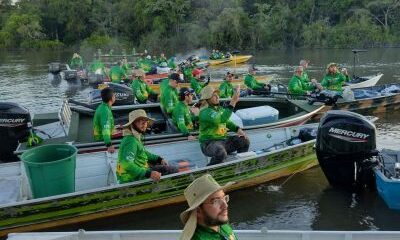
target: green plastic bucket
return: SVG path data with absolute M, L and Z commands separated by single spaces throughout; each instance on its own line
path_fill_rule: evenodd
M 65 144 L 53 144 L 47 145 L 39 146 L 29 150 L 22 154 L 21 158 L 24 164 L 31 188 L 32 192 L 34 198 L 38 198 L 73 192 L 75 191 L 75 176 L 76 160 L 77 148 L 71 145 Z

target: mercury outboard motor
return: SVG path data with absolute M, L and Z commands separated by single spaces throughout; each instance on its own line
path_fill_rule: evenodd
M 134 96 L 133 92 L 131 88 L 125 85 L 113 83 L 107 83 L 108 87 L 112 88 L 114 91 L 116 98 L 116 102 L 115 100 L 114 106 L 121 105 L 127 105 L 134 104 Z M 89 93 L 89 103 L 95 105 L 95 104 L 99 104 L 102 102 L 101 95 L 101 89 L 97 89 L 93 90 Z
M 15 103 L 5 102 L 0 102 L 0 161 L 5 162 L 17 161 L 19 158 L 12 153 L 16 150 L 19 141 L 26 141 L 29 135 L 32 124 L 31 123 L 31 119 L 29 111 L 26 108 L 22 107 Z
M 332 110 L 327 112 L 321 120 L 318 128 L 316 148 L 316 152 L 319 163 L 326 177 L 331 185 L 335 187 L 349 188 L 369 186 L 374 188 L 374 178 L 372 169 L 375 164 L 373 156 L 377 155 L 376 144 L 376 129 L 373 123 L 363 116 L 349 111 Z

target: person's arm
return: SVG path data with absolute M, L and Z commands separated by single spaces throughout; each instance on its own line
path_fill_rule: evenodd
M 171 115 L 173 110 L 176 103 L 176 101 L 174 93 L 172 91 L 168 91 L 168 95 L 164 97 L 166 97 L 166 109 L 165 109 L 167 113 Z
M 220 92 L 219 94 L 220 98 L 227 98 L 229 97 L 227 91 L 227 85 L 223 83 L 219 86 L 219 90 Z
M 182 134 L 186 136 L 189 135 L 189 131 L 186 126 L 185 121 L 185 116 L 184 112 L 182 108 L 175 108 L 173 112 L 173 117 L 175 122 L 177 126 L 177 127 Z
M 139 165 L 134 163 L 137 156 L 137 152 L 138 148 L 136 141 L 132 138 L 129 138 L 122 146 L 121 144 L 120 151 L 118 157 L 119 161 L 119 165 L 117 168 L 117 172 L 120 171 L 120 175 L 122 173 L 126 173 L 132 176 L 133 179 L 140 179 L 149 178 L 151 174 L 151 170 L 150 169 L 146 169 L 139 167 Z
M 111 127 L 111 117 L 113 116 L 109 116 L 108 113 L 104 112 L 101 114 L 100 115 L 100 123 L 102 127 L 102 133 L 103 140 L 106 146 L 109 147 L 112 145 L 111 140 L 111 134 L 113 129 Z
M 141 102 L 145 102 L 147 100 L 147 96 L 145 96 L 141 90 L 140 84 L 138 79 L 134 80 L 132 84 L 132 88 L 138 101 Z
M 328 88 L 330 84 L 330 78 L 328 76 L 324 76 L 324 77 L 321 82 L 321 84 L 324 88 Z
M 150 152 L 145 148 L 144 149 L 145 153 L 148 159 L 148 163 L 149 162 L 153 164 L 161 164 L 161 161 L 164 159 L 158 155 L 154 154 Z
M 233 121 L 228 120 L 226 123 L 226 127 L 230 130 L 234 132 L 237 132 L 239 128 L 239 127 L 232 122 Z

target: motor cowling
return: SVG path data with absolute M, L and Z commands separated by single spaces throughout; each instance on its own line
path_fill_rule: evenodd
M 32 126 L 31 119 L 29 111 L 25 108 L 15 103 L 5 102 L 0 102 L 0 161 L 5 162 L 15 161 L 19 158 L 12 153 L 16 150 L 19 142 L 26 141 L 29 135 Z
M 92 90 L 89 94 L 89 103 L 92 104 L 98 104 L 102 102 L 101 95 L 101 89 L 108 86 L 109 87 L 113 89 L 115 94 L 116 100 L 114 104 L 115 106 L 120 105 L 125 105 L 134 104 L 134 95 L 132 89 L 129 87 L 121 84 L 109 83 L 105 85 L 100 85 L 99 89 Z
M 373 123 L 363 116 L 352 112 L 335 110 L 326 113 L 324 117 L 320 120 L 317 136 L 316 151 L 319 163 L 330 184 L 334 186 L 346 187 L 352 187 L 356 185 L 362 185 L 369 184 L 371 171 L 372 162 L 370 161 L 371 157 L 377 154 L 376 145 L 376 129 Z

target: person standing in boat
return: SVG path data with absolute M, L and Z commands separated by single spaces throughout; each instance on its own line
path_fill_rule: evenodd
M 317 89 L 322 89 L 315 79 L 313 79 L 309 82 L 305 80 L 304 81 L 303 75 L 304 69 L 302 66 L 298 66 L 295 70 L 293 76 L 289 82 L 288 87 L 288 91 L 290 94 L 301 95 L 307 95 L 311 93 L 313 91 Z
M 219 89 L 219 94 L 220 98 L 230 98 L 232 97 L 234 93 L 234 89 L 232 83 L 232 82 L 234 78 L 234 74 L 227 72 L 225 80 L 220 84 Z
M 131 87 L 134 94 L 138 103 L 143 104 L 147 103 L 148 100 L 152 102 L 156 102 L 158 98 L 158 94 L 148 86 L 148 85 L 145 81 L 145 73 L 142 69 L 139 69 L 135 70 L 134 74 L 136 78 L 132 83 Z
M 174 108 L 178 102 L 178 89 L 177 91 L 178 82 L 180 79 L 179 74 L 175 73 L 172 73 L 169 78 L 168 83 L 168 85 L 164 87 L 160 86 L 160 92 L 161 90 L 160 97 L 160 105 L 164 112 L 171 116 L 172 112 Z
M 110 81 L 114 83 L 121 83 L 123 80 L 128 78 L 124 69 L 123 68 L 123 62 L 121 61 L 119 61 L 117 65 L 111 68 L 109 74 Z
M 180 89 L 179 96 L 179 101 L 173 110 L 172 115 L 172 119 L 174 123 L 177 127 L 179 131 L 189 138 L 187 140 L 193 140 L 196 138 L 190 134 L 190 131 L 194 129 L 194 122 L 198 120 L 199 108 L 195 107 L 189 107 L 190 104 L 192 104 L 194 91 L 195 90 L 184 87 Z
M 248 151 L 250 143 L 244 131 L 229 120 L 234 108 L 239 100 L 240 90 L 238 87 L 230 100 L 229 106 L 225 107 L 220 106 L 219 99 L 219 90 L 215 90 L 212 86 L 206 86 L 201 93 L 201 99 L 205 104 L 200 111 L 199 116 L 199 139 L 202 152 L 207 156 L 212 158 L 208 165 L 212 165 L 220 163 L 226 159 L 228 154 L 236 151 L 239 153 Z M 238 134 L 234 136 L 228 136 L 227 131 L 230 130 Z
M 190 84 L 191 88 L 195 91 L 196 95 L 199 95 L 201 91 L 204 87 L 208 85 L 209 82 L 202 82 L 201 78 L 202 70 L 196 68 L 192 71 L 192 75 L 190 78 Z
M 248 73 L 245 77 L 244 82 L 248 89 L 250 89 L 253 93 L 254 94 L 268 94 L 270 91 L 271 86 L 268 84 L 258 82 L 255 77 L 256 71 L 259 70 L 254 67 L 255 66 L 250 66 L 252 67 L 249 67 Z
M 349 81 L 351 79 L 350 78 L 346 69 L 345 68 L 343 72 L 338 71 L 337 64 L 335 63 L 329 63 L 327 66 L 327 72 L 322 81 L 321 84 L 325 89 L 335 91 L 342 93 L 343 89 L 343 87 L 342 89 L 344 83 Z
M 111 108 L 115 101 L 115 96 L 114 91 L 110 88 L 106 88 L 101 90 L 101 94 L 102 102 L 97 108 L 94 115 L 93 122 L 93 129 L 94 139 L 97 141 L 104 141 L 105 144 L 109 153 L 112 153 L 116 150 L 112 144 L 111 139 L 112 133 L 114 129 L 114 120 Z
M 116 171 L 117 177 L 119 184 L 150 178 L 155 181 L 160 180 L 161 176 L 178 172 L 177 168 L 169 165 L 167 161 L 161 157 L 148 151 L 144 146 L 142 139 L 146 131 L 147 127 L 151 125 L 154 121 L 153 119 L 149 118 L 143 109 L 138 109 L 129 113 L 129 122 L 123 126 L 123 137 L 118 154 L 118 161 Z
M 180 237 L 180 240 L 218 240 L 222 239 L 227 240 L 238 240 L 238 239 L 229 223 L 228 209 L 229 195 L 225 194 L 226 189 L 234 183 L 229 181 L 225 186 L 220 186 L 211 175 L 206 174 L 196 179 L 185 189 L 184 194 L 188 204 L 189 208 L 180 214 L 180 219 L 185 226 Z
M 71 69 L 79 70 L 83 69 L 83 62 L 82 58 L 78 53 L 74 53 L 72 58 L 70 64 Z

